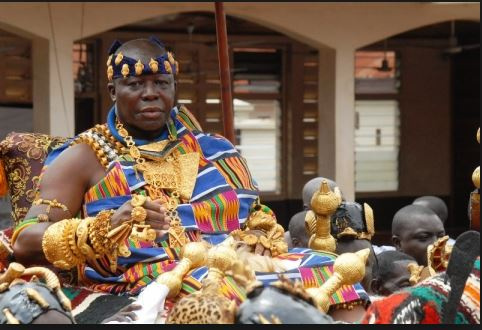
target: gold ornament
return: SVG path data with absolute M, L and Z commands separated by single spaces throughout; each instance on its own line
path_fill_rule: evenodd
M 42 240 L 42 249 L 45 255 L 46 259 L 56 267 L 65 270 L 69 270 L 85 261 L 82 257 L 77 256 L 71 249 L 72 236 L 75 236 L 75 232 L 80 221 L 79 219 L 69 219 L 65 220 L 59 221 L 49 226 L 44 233 Z
M 112 65 L 109 65 L 107 69 L 107 75 L 108 81 L 112 81 L 114 72 L 113 69 Z
M 143 195 L 139 194 L 133 194 L 132 197 L 131 202 L 131 206 L 135 208 L 136 207 L 142 207 L 147 200 L 147 197 Z
M 177 248 L 185 246 L 189 241 L 188 237 L 186 236 L 185 229 L 181 224 L 179 218 L 177 217 L 173 217 L 175 218 L 172 218 L 169 224 L 170 225 L 168 231 L 169 242 L 169 246 L 172 248 Z
M 123 56 L 122 52 L 119 52 L 116 57 L 115 60 L 115 65 L 119 65 L 123 58 Z
M 135 65 L 135 71 L 136 75 L 141 75 L 143 71 L 144 67 L 144 65 L 140 60 L 140 58 L 137 63 Z
M 207 247 L 205 242 L 189 242 L 181 249 L 181 253 L 180 255 L 181 259 L 174 269 L 168 272 L 166 272 L 157 277 L 156 282 L 163 285 L 167 286 L 169 290 L 168 298 L 176 297 L 179 293 L 182 285 L 182 280 L 189 270 L 195 268 L 202 266 L 207 262 Z
M 168 61 L 164 61 L 164 65 L 165 71 L 169 74 L 173 73 L 172 72 L 172 68 L 169 62 Z
M 427 254 L 428 270 L 431 277 L 437 273 L 442 272 L 446 270 L 451 253 L 453 247 L 447 244 L 450 237 L 447 235 L 440 238 L 432 244 L 427 247 Z
M 179 63 L 178 61 L 175 61 L 175 69 L 176 67 L 175 73 L 176 75 L 179 74 L 180 70 Z
M 341 195 L 339 189 L 336 187 L 334 192 L 332 192 L 326 180 L 323 180 L 319 191 L 315 192 L 311 200 L 311 207 L 313 211 L 308 211 L 305 217 L 305 226 L 311 236 L 308 243 L 310 248 L 314 250 L 319 250 L 331 252 L 335 252 L 336 248 L 336 240 L 331 234 L 331 216 L 336 210 L 341 203 Z
M 143 222 L 146 220 L 147 216 L 147 211 L 141 206 L 137 206 L 133 208 L 131 212 L 131 219 L 136 222 Z
M 32 205 L 37 205 L 46 204 L 47 206 L 46 212 L 49 214 L 51 209 L 51 207 L 58 208 L 62 209 L 63 211 L 68 212 L 71 217 L 71 213 L 67 207 L 63 204 L 59 202 L 55 199 L 52 200 L 44 199 L 39 198 L 32 203 Z
M 208 274 L 202 282 L 202 287 L 201 291 L 181 298 L 171 310 L 166 320 L 166 324 L 185 324 L 189 323 L 208 324 L 233 324 L 237 308 L 235 300 L 230 300 L 224 296 L 221 290 L 221 285 L 226 273 L 233 265 L 237 259 L 236 252 L 230 247 L 223 245 L 218 245 L 211 247 L 207 253 L 207 260 Z M 206 313 L 207 306 L 210 313 Z
M 158 62 L 155 60 L 151 58 L 149 64 L 149 66 L 152 72 L 155 73 L 158 71 Z
M 421 265 L 420 266 L 416 263 L 409 263 L 407 266 L 407 268 L 411 275 L 409 279 L 409 281 L 412 286 L 417 284 L 420 281 L 422 272 L 425 266 Z
M 365 275 L 365 267 L 370 251 L 368 248 L 354 253 L 343 253 L 337 257 L 334 263 L 332 276 L 319 288 L 308 288 L 306 291 L 311 295 L 317 306 L 322 312 L 327 313 L 330 306 L 329 297 L 344 285 L 352 285 L 362 280 Z
M 472 175 L 472 179 L 474 186 L 478 189 L 480 189 L 480 166 L 478 166 L 474 171 Z
M 168 60 L 170 63 L 171 64 L 175 64 L 175 61 L 172 53 L 168 51 L 167 53 L 168 59 Z
M 129 68 L 128 64 L 123 64 L 121 71 L 121 73 L 125 79 L 129 74 Z
M 106 65 L 109 66 L 111 65 L 112 57 L 113 59 L 113 54 L 111 54 L 108 58 Z
M 70 300 L 66 296 L 61 289 L 60 282 L 55 273 L 49 269 L 44 267 L 34 267 L 26 268 L 22 265 L 16 262 L 12 262 L 5 273 L 0 278 L 0 284 L 6 284 L 13 285 L 17 281 L 19 281 L 21 276 L 31 276 L 33 281 L 39 278 L 43 280 L 43 281 L 50 290 L 54 292 L 62 305 L 66 310 L 71 311 L 72 309 Z M 41 306 L 46 304 L 42 302 L 43 298 L 39 299 L 35 293 L 29 292 L 31 293 L 27 295 L 38 302 Z

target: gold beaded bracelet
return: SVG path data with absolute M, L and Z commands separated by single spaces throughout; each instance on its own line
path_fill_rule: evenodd
M 88 234 L 90 242 L 95 252 L 100 255 L 104 255 L 113 248 L 110 240 L 107 236 L 110 230 L 111 225 L 110 220 L 115 211 L 111 210 L 104 210 L 99 212 L 95 218 L 91 221 L 88 227 Z

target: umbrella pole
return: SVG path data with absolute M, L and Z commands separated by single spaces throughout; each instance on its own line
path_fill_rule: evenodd
M 227 38 L 226 19 L 222 2 L 215 2 L 215 8 L 216 30 L 218 50 L 220 80 L 221 98 L 221 102 L 223 117 L 223 123 L 224 135 L 231 143 L 235 144 L 234 121 L 233 105 L 231 87 L 230 71 L 229 56 Z

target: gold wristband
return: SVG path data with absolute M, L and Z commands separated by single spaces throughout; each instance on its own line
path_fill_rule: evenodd
M 76 232 L 77 240 L 77 246 L 82 254 L 88 259 L 94 259 L 99 258 L 99 256 L 95 254 L 94 250 L 87 244 L 88 236 L 88 228 L 91 222 L 94 218 L 89 217 L 81 221 L 77 228 Z
M 75 232 L 81 220 L 77 219 L 67 219 L 55 223 L 48 227 L 43 236 L 42 241 L 42 249 L 45 255 L 46 259 L 56 267 L 64 270 L 68 270 L 83 262 L 82 258 L 80 258 L 72 251 L 70 242 L 71 242 L 73 236 L 75 240 Z
M 110 220 L 114 212 L 113 210 L 104 210 L 99 212 L 96 217 L 92 219 L 88 227 L 88 235 L 93 249 L 95 253 L 99 255 L 103 255 L 111 251 L 113 247 L 112 241 L 107 236 L 110 230 L 111 225 Z

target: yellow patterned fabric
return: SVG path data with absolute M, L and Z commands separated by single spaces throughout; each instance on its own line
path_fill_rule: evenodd
M 55 148 L 63 144 L 68 139 L 60 137 L 52 137 L 46 134 L 34 133 L 21 133 L 13 132 L 8 134 L 6 138 L 0 142 L 0 159 L 2 160 L 8 184 L 8 191 L 12 208 L 12 214 L 13 226 L 18 225 L 24 218 L 36 196 L 38 189 L 39 180 L 44 161 L 48 153 Z

